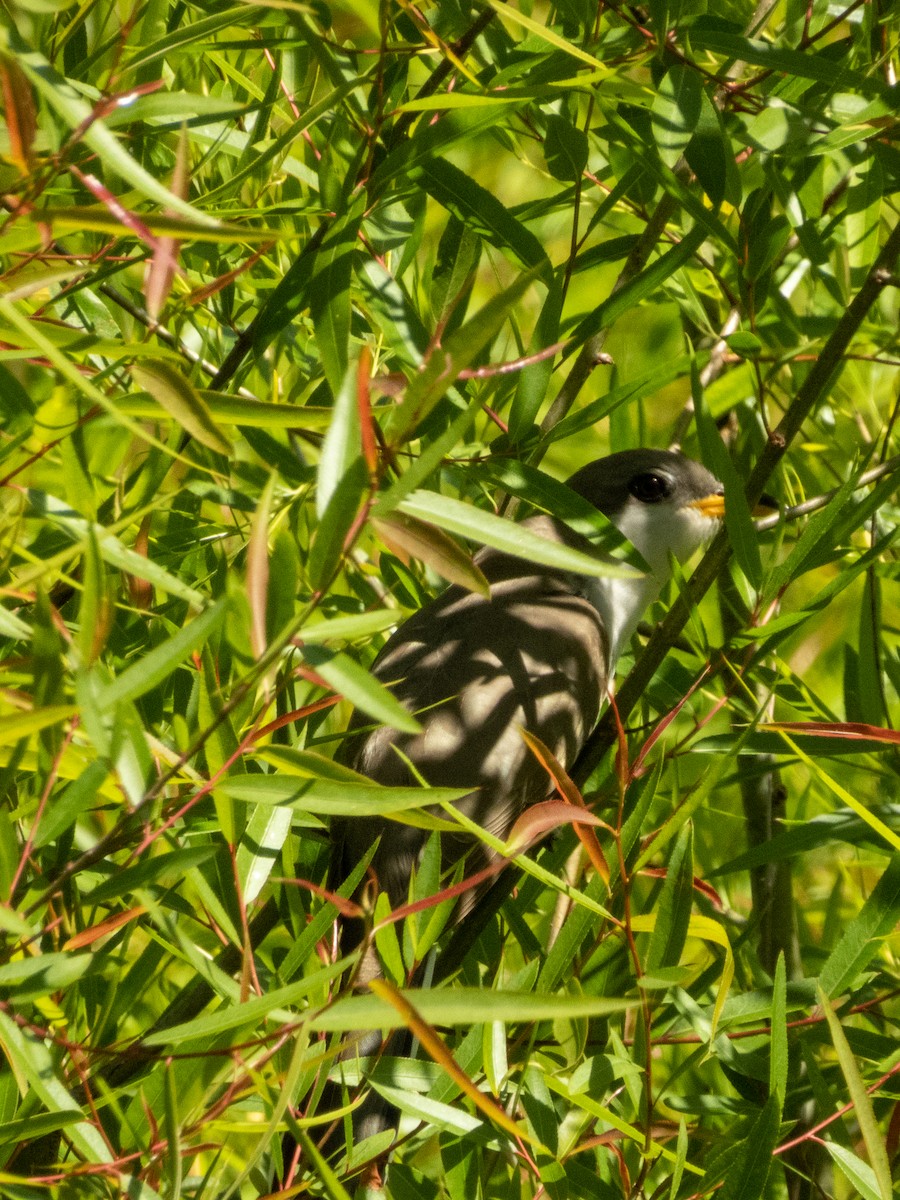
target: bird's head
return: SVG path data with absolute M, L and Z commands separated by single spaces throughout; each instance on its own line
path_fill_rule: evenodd
M 638 550 L 654 573 L 668 575 L 669 553 L 684 562 L 714 534 L 724 513 L 724 487 L 702 464 L 675 452 L 643 448 L 616 453 L 587 465 L 567 480 L 567 485 L 601 511 Z

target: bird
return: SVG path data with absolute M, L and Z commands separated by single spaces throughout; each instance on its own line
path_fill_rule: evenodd
M 587 464 L 566 480 L 567 486 L 602 513 L 639 552 L 649 570 L 629 578 L 587 576 L 525 560 L 486 546 L 474 558 L 490 586 L 486 596 L 454 584 L 400 625 L 377 656 L 371 671 L 419 721 L 419 733 L 402 732 L 387 725 L 366 728 L 364 715 L 353 714 L 341 759 L 356 771 L 385 786 L 410 786 L 422 778 L 430 785 L 465 790 L 456 807 L 492 834 L 504 840 L 523 810 L 550 797 L 554 784 L 522 736 L 522 729 L 536 736 L 568 771 L 600 716 L 620 658 L 645 612 L 671 575 L 672 558 L 684 562 L 714 534 L 724 513 L 724 487 L 703 465 L 674 451 L 642 448 L 617 452 Z M 375 816 L 336 819 L 331 826 L 332 881 L 336 886 L 377 843 L 368 869 L 394 908 L 406 902 L 409 882 L 428 835 L 422 829 Z M 588 541 L 552 514 L 538 513 L 522 522 L 549 541 L 591 551 Z M 392 1112 L 372 1094 L 353 1117 L 356 1142 L 393 1122 Z M 445 867 L 468 854 L 478 866 L 491 853 L 471 838 L 441 834 Z M 355 986 L 362 987 L 382 972 L 374 946 L 369 944 L 356 971 Z M 344 1055 L 372 1053 L 381 1038 L 364 1035 Z M 457 919 L 478 894 L 461 899 Z M 362 937 L 360 928 L 346 942 Z
M 402 732 L 385 725 L 359 732 L 365 718 L 355 713 L 342 758 L 358 772 L 385 786 L 414 786 L 417 772 L 429 785 L 470 790 L 457 807 L 496 837 L 505 839 L 516 819 L 528 805 L 544 800 L 553 789 L 546 772 L 520 736 L 523 729 L 537 736 L 568 770 L 598 719 L 619 658 L 649 605 L 657 598 L 671 571 L 670 555 L 684 563 L 716 530 L 724 511 L 724 487 L 703 465 L 677 452 L 645 448 L 618 452 L 590 463 L 566 480 L 567 486 L 600 511 L 637 549 L 650 570 L 636 577 L 594 577 L 538 565 L 487 546 L 474 559 L 490 585 L 487 596 L 453 585 L 399 626 L 375 660 L 371 671 L 420 722 L 419 733 Z M 371 864 L 375 876 L 394 907 L 405 901 L 409 879 L 427 835 L 420 829 L 377 817 L 337 819 L 332 826 L 332 853 L 343 876 L 381 838 Z M 538 514 L 522 523 L 552 542 L 589 550 L 586 540 L 553 515 Z

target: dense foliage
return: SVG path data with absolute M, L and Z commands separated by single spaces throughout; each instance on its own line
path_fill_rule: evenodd
M 404 1141 L 385 1170 L 387 1193 L 406 1198 L 805 1196 L 890 1200 L 900 1141 L 898 697 L 896 510 L 897 11 L 886 1 L 750 3 L 483 0 L 226 3 L 5 0 L 0 30 L 3 93 L 0 354 L 3 605 L 0 609 L 0 1195 L 250 1198 L 283 1183 L 313 1196 L 346 1197 L 385 1142 L 325 1161 L 316 1146 L 333 1115 L 322 1090 L 346 1030 L 411 1025 L 423 1035 L 416 1058 L 382 1057 L 369 1081 L 402 1106 Z M 369 914 L 388 977 L 374 995 L 349 996 L 327 876 L 329 816 L 378 810 L 439 828 L 429 789 L 398 795 L 351 777 L 332 760 L 354 703 L 375 722 L 407 719 L 367 669 L 388 631 L 449 579 L 472 583 L 471 547 L 516 542 L 513 514 L 567 504 L 556 480 L 611 448 L 678 443 L 726 483 L 728 523 L 691 577 L 677 580 L 623 664 L 617 696 L 573 779 L 606 825 L 578 840 L 567 820 L 504 871 L 492 910 L 454 930 L 447 897 L 392 922 L 381 898 Z M 415 902 L 443 888 L 434 838 L 410 889 Z M 751 512 L 765 489 L 782 508 L 758 528 Z M 300 1148 L 281 1163 L 286 1128 Z

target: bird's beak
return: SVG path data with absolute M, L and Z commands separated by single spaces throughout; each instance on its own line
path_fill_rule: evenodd
M 725 509 L 725 498 L 723 494 L 713 493 L 712 494 L 690 502 L 690 505 L 701 512 L 706 518 L 719 520 L 724 517 Z

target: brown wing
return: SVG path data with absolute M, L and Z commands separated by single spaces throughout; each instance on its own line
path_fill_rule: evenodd
M 485 828 L 503 838 L 525 806 L 545 799 L 551 789 L 547 776 L 521 738 L 522 727 L 537 735 L 566 766 L 572 762 L 597 718 L 606 686 L 606 633 L 594 607 L 577 592 L 578 581 L 559 572 L 521 576 L 522 562 L 493 554 L 482 562 L 493 582 L 489 599 L 453 587 L 410 619 L 390 639 L 375 664 L 374 672 L 422 723 L 422 732 L 414 736 L 383 727 L 352 741 L 347 750 L 353 767 L 388 787 L 415 783 L 404 755 L 431 785 L 472 789 L 459 807 Z M 423 843 L 423 832 L 378 818 L 341 822 L 335 833 L 343 841 L 345 865 L 352 865 L 379 836 L 383 839 L 373 862 L 380 881 L 395 905 L 405 897 L 409 874 Z

